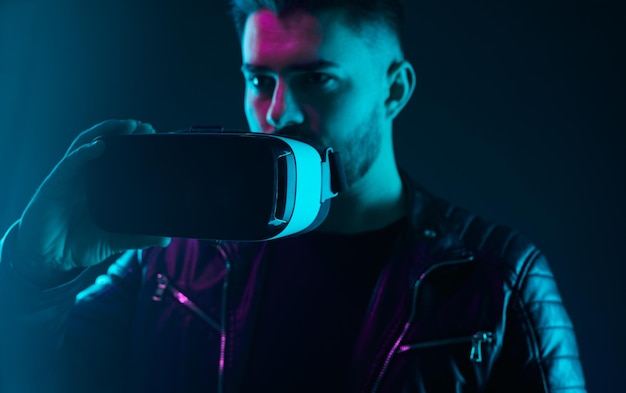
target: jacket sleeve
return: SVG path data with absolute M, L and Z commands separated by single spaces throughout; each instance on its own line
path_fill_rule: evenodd
M 72 391 L 64 378 L 70 378 L 78 383 L 84 374 L 82 359 L 102 355 L 89 352 L 96 349 L 94 345 L 80 347 L 93 339 L 97 347 L 115 349 L 116 345 L 106 345 L 118 339 L 119 329 L 125 326 L 122 320 L 129 320 L 131 307 L 116 307 L 113 303 L 121 297 L 111 297 L 108 308 L 103 309 L 100 314 L 91 312 L 90 301 L 99 293 L 113 288 L 110 274 L 103 275 L 106 271 L 121 272 L 119 260 L 131 266 L 132 256 L 108 261 L 99 265 L 78 271 L 72 280 L 56 287 L 43 289 L 23 279 L 13 268 L 12 251 L 16 225 L 10 229 L 0 243 L 0 393 L 23 392 L 67 392 Z M 115 323 L 101 323 L 110 317 Z M 92 331 L 86 325 L 98 327 Z
M 586 392 L 585 383 L 574 328 L 564 305 L 548 261 L 533 245 L 525 254 L 522 261 L 511 275 L 512 294 L 509 300 L 501 355 L 494 368 L 489 391 L 498 392 L 555 392 L 582 393 Z

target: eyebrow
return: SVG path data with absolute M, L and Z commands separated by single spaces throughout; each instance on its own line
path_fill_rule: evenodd
M 285 68 L 289 71 L 316 71 L 324 69 L 333 68 L 337 68 L 340 66 L 337 64 L 329 61 L 323 60 L 314 61 L 314 62 L 292 65 Z M 246 63 L 242 65 L 241 70 L 243 72 L 252 73 L 267 72 L 274 71 L 269 67 L 263 66 Z

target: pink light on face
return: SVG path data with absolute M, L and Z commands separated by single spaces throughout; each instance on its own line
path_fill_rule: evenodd
M 302 12 L 294 12 L 285 17 L 279 17 L 268 10 L 262 10 L 251 15 L 245 26 L 242 50 L 246 55 L 245 62 L 252 65 L 261 65 L 277 72 L 288 66 L 318 61 L 318 49 L 323 39 L 323 31 L 319 19 L 312 15 Z
M 296 98 L 293 83 L 293 79 L 298 67 L 320 62 L 320 49 L 323 44 L 324 28 L 318 16 L 300 11 L 293 12 L 279 16 L 267 10 L 260 10 L 250 16 L 246 24 L 242 41 L 242 55 L 244 66 L 256 67 L 274 79 L 275 87 L 271 97 L 249 89 L 246 99 L 246 112 L 252 130 L 267 133 L 273 133 L 275 128 L 279 128 L 289 124 L 298 125 L 302 130 L 301 134 L 311 136 L 319 125 L 317 110 L 304 100 Z

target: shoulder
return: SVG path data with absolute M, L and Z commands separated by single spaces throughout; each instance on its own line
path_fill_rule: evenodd
M 513 275 L 518 276 L 523 273 L 533 264 L 539 260 L 544 258 L 542 253 L 532 241 L 518 231 L 506 225 L 488 220 L 462 207 L 453 204 L 441 198 L 435 198 L 434 204 L 441 212 L 446 221 L 446 225 L 452 235 L 459 239 L 462 245 L 473 252 L 478 260 L 484 260 L 501 263 Z
M 462 249 L 474 256 L 475 263 L 497 268 L 513 286 L 519 285 L 519 280 L 528 274 L 529 269 L 548 269 L 545 257 L 539 248 L 527 237 L 515 229 L 507 225 L 491 221 L 461 206 L 455 204 L 434 194 L 411 180 L 407 179 L 411 202 L 411 211 L 410 224 L 414 231 L 421 232 L 425 230 L 437 234 L 438 247 L 445 249 Z

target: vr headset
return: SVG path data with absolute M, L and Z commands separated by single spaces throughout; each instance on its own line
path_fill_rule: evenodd
M 105 145 L 104 154 L 88 163 L 86 174 L 86 190 L 88 209 L 95 223 L 103 229 L 112 232 L 142 235 L 238 241 L 259 241 L 279 238 L 313 230 L 325 219 L 332 199 L 346 188 L 342 165 L 338 155 L 329 147 L 322 151 L 298 139 L 241 131 L 225 131 L 221 129 L 192 127 L 188 131 L 156 134 L 100 136 Z

